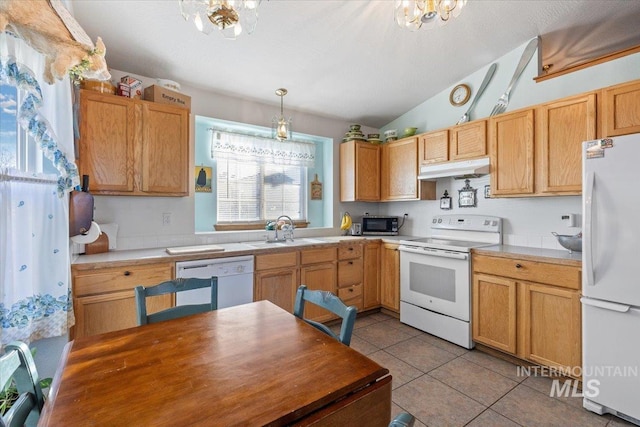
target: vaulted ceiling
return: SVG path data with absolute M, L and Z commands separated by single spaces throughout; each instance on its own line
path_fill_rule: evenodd
M 266 0 L 261 2 L 257 27 L 252 35 L 241 35 L 236 41 L 226 40 L 216 32 L 207 36 L 198 32 L 192 22 L 183 21 L 177 1 L 72 0 L 73 15 L 91 38 L 102 37 L 107 47 L 107 62 L 111 68 L 151 77 L 170 79 L 186 85 L 251 100 L 280 105 L 274 89 L 285 86 L 289 91 L 284 104 L 288 108 L 380 127 L 407 111 L 536 36 L 542 36 L 542 46 L 556 54 L 554 67 L 578 62 L 583 55 L 604 53 L 603 41 L 613 40 L 614 48 L 639 42 L 640 1 L 614 0 L 469 0 L 460 16 L 445 26 L 411 32 L 398 27 L 393 20 L 394 2 L 390 0 Z

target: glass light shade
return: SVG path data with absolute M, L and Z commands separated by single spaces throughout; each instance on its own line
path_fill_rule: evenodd
M 278 117 L 274 117 L 273 120 L 272 137 L 280 141 L 288 140 L 292 140 L 291 119 L 287 119 L 283 116 Z
M 396 0 L 395 7 L 395 19 L 397 24 L 402 28 L 414 31 L 424 26 L 428 28 L 434 26 L 436 22 L 440 25 L 445 25 L 451 18 L 459 16 L 460 13 L 467 0 Z
M 249 35 L 256 29 L 258 18 L 257 10 L 261 0 L 178 0 L 181 12 L 185 20 L 193 18 L 196 28 L 201 32 L 205 34 L 209 34 L 215 30 L 219 30 L 226 39 L 234 39 L 245 31 Z

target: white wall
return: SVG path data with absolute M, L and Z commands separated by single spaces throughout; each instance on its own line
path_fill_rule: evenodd
M 439 200 L 380 204 L 380 213 L 400 216 L 405 213 L 409 213 L 406 227 L 402 230 L 405 235 L 429 235 L 428 225 L 424 220 L 438 214 L 455 213 L 495 215 L 504 218 L 503 243 L 524 246 L 562 249 L 552 235 L 551 230 L 563 234 L 576 234 L 581 228 L 569 228 L 560 218 L 563 213 L 581 214 L 581 198 L 577 196 L 497 199 L 484 199 L 484 186 L 489 184 L 489 176 L 471 180 L 470 186 L 478 189 L 478 208 L 458 208 L 458 190 L 464 186 L 464 181 L 449 178 L 437 180 L 438 199 L 448 189 L 454 209 L 447 211 L 439 209 Z M 538 74 L 535 58 L 528 65 L 511 95 L 508 111 L 640 78 L 640 54 L 635 54 L 539 83 L 532 79 Z M 470 103 L 460 107 L 453 107 L 449 102 L 449 94 L 453 86 L 422 103 L 385 126 L 380 130 L 396 129 L 400 131 L 406 127 L 419 127 L 418 133 L 453 126 L 466 111 Z M 506 88 L 525 45 L 496 60 L 498 66 L 495 74 L 472 114 L 472 120 L 488 117 L 495 103 Z M 490 64 L 461 81 L 471 86 L 473 98 Z

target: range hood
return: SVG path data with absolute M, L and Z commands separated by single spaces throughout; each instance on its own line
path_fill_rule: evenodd
M 452 177 L 461 178 L 476 177 L 488 174 L 489 172 L 489 157 L 484 158 L 461 161 L 445 162 L 445 163 L 430 165 L 421 165 L 419 173 L 418 180 L 433 180 L 444 177 Z

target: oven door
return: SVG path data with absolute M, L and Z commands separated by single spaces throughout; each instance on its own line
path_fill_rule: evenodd
M 411 246 L 400 245 L 400 280 L 401 284 L 400 295 L 401 301 L 465 321 L 470 322 L 470 262 L 468 253 L 456 252 Z

